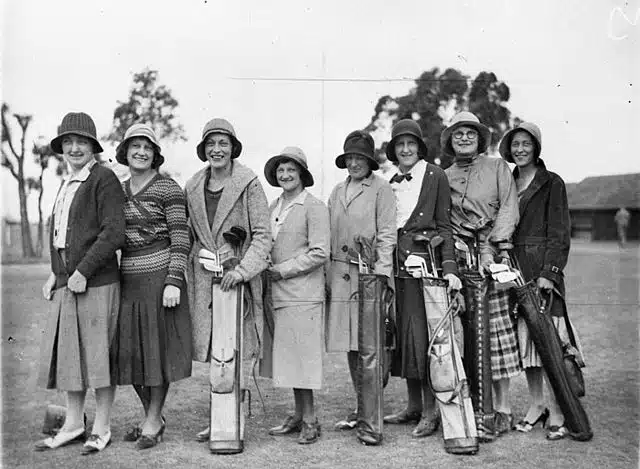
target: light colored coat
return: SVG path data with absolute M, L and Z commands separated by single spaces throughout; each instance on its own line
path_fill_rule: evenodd
M 269 222 L 267 201 L 262 187 L 253 171 L 234 160 L 230 180 L 223 190 L 212 225 L 209 227 L 205 201 L 205 187 L 210 170 L 209 165 L 197 172 L 187 183 L 185 188 L 189 220 L 189 224 L 194 240 L 188 259 L 186 276 L 192 322 L 193 354 L 194 361 L 208 362 L 211 336 L 212 319 L 209 307 L 211 303 L 211 273 L 202 268 L 198 261 L 198 251 L 203 247 L 211 251 L 217 250 L 225 243 L 223 233 L 236 225 L 243 227 L 247 232 L 247 238 L 241 249 L 241 260 L 236 269 L 249 284 L 245 291 L 247 295 L 248 310 L 244 320 L 244 332 L 245 350 L 253 357 L 262 354 L 260 347 L 263 330 L 262 286 L 260 274 L 267 266 L 272 243 Z
M 357 251 L 354 237 L 358 235 L 369 238 L 375 237 L 375 256 L 374 273 L 392 277 L 392 257 L 397 238 L 396 221 L 396 206 L 395 197 L 389 183 L 373 173 L 361 182 L 358 192 L 348 202 L 346 198 L 346 189 L 350 178 L 336 185 L 331 194 L 328 203 L 331 231 L 331 259 L 327 271 L 327 276 L 331 297 L 327 314 L 327 349 L 331 352 L 357 350 L 358 310 L 358 300 L 352 296 L 358 287 L 358 266 L 344 262 L 347 257 L 347 250 L 351 248 Z

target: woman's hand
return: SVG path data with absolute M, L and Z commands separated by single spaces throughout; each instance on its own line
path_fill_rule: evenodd
M 180 289 L 173 285 L 166 285 L 163 292 L 163 306 L 167 308 L 172 308 L 178 306 L 180 303 Z
M 444 279 L 448 281 L 447 293 L 451 294 L 451 292 L 455 292 L 461 290 L 462 286 L 460 279 L 454 274 L 450 273 L 449 273 L 445 275 L 444 274 Z
M 232 288 L 243 281 L 243 278 L 241 274 L 235 270 L 232 270 L 226 273 L 225 273 L 220 284 L 222 291 L 228 291 Z
M 277 271 L 272 269 L 269 269 L 268 272 L 269 278 L 273 281 L 277 281 L 282 279 L 283 278 L 280 272 Z
M 539 289 L 544 290 L 551 290 L 555 287 L 552 281 L 548 279 L 543 277 L 539 277 L 537 280 L 537 285 Z
M 75 293 L 83 293 L 86 291 L 86 287 L 87 279 L 79 271 L 75 270 L 68 280 L 67 285 L 70 290 Z
M 48 278 L 44 284 L 42 288 L 42 292 L 43 296 L 46 300 L 51 300 L 54 287 L 55 287 L 56 277 L 53 273 L 50 273 L 49 277 Z

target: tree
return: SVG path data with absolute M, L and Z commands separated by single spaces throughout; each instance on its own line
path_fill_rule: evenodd
M 182 124 L 176 122 L 175 111 L 179 103 L 173 96 L 171 90 L 163 85 L 158 85 L 158 71 L 147 69 L 133 75 L 133 82 L 127 101 L 119 101 L 113 115 L 113 127 L 110 133 L 104 137 L 107 141 L 119 143 L 123 140 L 126 130 L 134 123 L 141 122 L 150 125 L 154 130 L 159 140 L 164 140 L 175 142 L 179 140 L 186 141 L 185 132 Z
M 481 72 L 468 87 L 469 77 L 458 70 L 449 68 L 442 72 L 436 66 L 430 70 L 423 72 L 407 95 L 392 97 L 388 95 L 381 97 L 375 107 L 373 116 L 365 129 L 373 134 L 378 133 L 382 130 L 388 135 L 389 121 L 393 122 L 405 118 L 412 118 L 421 126 L 429 152 L 428 160 L 445 168 L 452 164 L 452 158 L 442 153 L 439 142 L 440 135 L 447 121 L 456 113 L 462 110 L 469 110 L 475 113 L 483 123 L 489 127 L 492 133 L 490 149 L 494 150 L 501 137 L 509 127 L 510 119 L 510 111 L 505 105 L 510 96 L 508 86 L 503 82 L 498 80 L 495 74 L 490 72 Z M 382 141 L 380 149 L 387 143 Z
M 23 257 L 35 257 L 31 234 L 28 214 L 27 199 L 28 183 L 25 174 L 24 167 L 26 152 L 26 136 L 27 130 L 32 120 L 32 115 L 20 114 L 15 113 L 10 115 L 9 106 L 3 102 L 1 110 L 2 136 L 1 137 L 1 154 L 2 158 L 1 165 L 7 168 L 10 173 L 18 183 L 18 190 L 20 213 L 21 233 L 22 249 Z M 10 117 L 14 118 L 20 130 L 21 134 L 18 148 L 14 143 L 10 121 Z

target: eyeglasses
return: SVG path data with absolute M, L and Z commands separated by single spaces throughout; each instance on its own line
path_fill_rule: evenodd
M 457 140 L 461 140 L 466 134 L 466 138 L 470 140 L 475 140 L 478 136 L 478 132 L 474 130 L 470 130 L 466 132 L 461 131 L 457 131 L 453 133 L 453 138 Z

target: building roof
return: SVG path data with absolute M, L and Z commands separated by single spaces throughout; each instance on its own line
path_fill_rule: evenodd
M 567 184 L 568 201 L 570 209 L 616 209 L 620 207 L 633 208 L 640 209 L 640 173 L 627 174 L 604 176 L 589 177 L 576 184 Z

